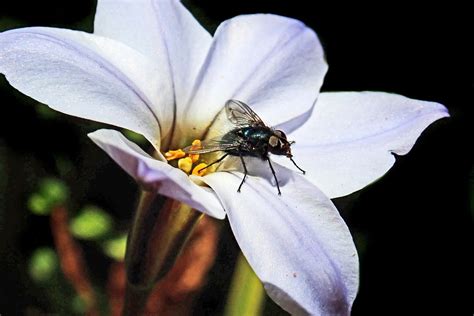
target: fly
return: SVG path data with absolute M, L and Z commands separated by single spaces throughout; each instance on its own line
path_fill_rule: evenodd
M 244 169 L 244 176 L 237 190 L 239 193 L 245 180 L 248 172 L 245 162 L 244 157 L 256 157 L 268 162 L 270 168 L 276 183 L 279 196 L 281 193 L 278 180 L 270 159 L 269 158 L 269 153 L 277 155 L 284 155 L 289 158 L 296 167 L 305 175 L 305 171 L 298 166 L 293 159 L 290 147 L 295 141 L 288 141 L 284 132 L 267 126 L 255 112 L 246 104 L 240 101 L 234 100 L 228 100 L 225 105 L 225 109 L 228 120 L 235 126 L 228 132 L 221 137 L 216 138 L 203 141 L 200 149 L 194 149 L 190 146 L 183 149 L 183 151 L 189 154 L 202 154 L 220 151 L 224 152 L 224 155 L 204 168 L 204 169 L 222 161 L 228 156 L 239 156 Z

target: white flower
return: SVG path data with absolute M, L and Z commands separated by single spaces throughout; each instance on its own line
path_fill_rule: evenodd
M 24 28 L 0 33 L 0 71 L 15 88 L 61 112 L 129 129 L 144 135 L 159 152 L 182 147 L 205 135 L 215 117 L 228 99 L 242 100 L 251 106 L 268 125 L 283 129 L 296 144 L 291 147 L 299 166 L 307 171 L 306 175 L 299 174 L 286 158 L 271 157 L 289 168 L 274 163 L 283 195 L 278 196 L 269 168 L 252 159 L 248 160 L 249 174 L 240 194 L 236 190 L 243 176 L 240 171 L 218 171 L 201 177 L 188 175 L 169 165 L 161 154 L 151 157 L 117 131 L 102 130 L 89 134 L 91 138 L 140 183 L 155 187 L 158 193 L 183 202 L 211 216 L 222 219 L 227 215 L 239 245 L 272 299 L 289 312 L 297 314 L 349 314 L 358 288 L 358 256 L 349 231 L 330 199 L 354 192 L 381 177 L 395 162 L 394 154 L 406 154 L 424 129 L 435 120 L 449 115 L 441 104 L 410 99 L 394 94 L 371 92 L 318 93 L 327 69 L 321 45 L 315 33 L 297 20 L 262 14 L 239 16 L 222 23 L 212 38 L 179 2 L 170 0 L 98 0 L 94 34 L 55 28 Z

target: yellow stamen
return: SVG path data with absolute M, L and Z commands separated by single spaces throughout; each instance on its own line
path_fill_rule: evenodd
M 205 169 L 203 168 L 207 167 L 207 164 L 203 163 L 199 163 L 194 169 L 193 168 L 192 175 L 203 176 L 207 173 L 208 169 L 207 168 Z
M 198 150 L 202 148 L 201 141 L 197 139 L 193 141 L 191 146 L 191 150 Z M 199 159 L 200 154 L 189 154 L 189 156 L 192 160 L 193 163 L 197 162 Z
M 186 155 L 184 151 L 180 149 L 176 149 L 178 150 L 171 150 L 165 153 L 164 155 L 165 157 L 168 161 L 173 160 L 180 158 L 182 158 Z
M 185 172 L 185 173 L 189 174 L 190 170 L 191 172 L 193 162 L 191 158 L 189 157 L 185 157 L 187 158 L 182 158 L 178 160 L 178 168 Z
M 188 153 L 185 152 L 181 149 L 174 150 L 170 150 L 164 154 L 165 157 L 168 161 L 178 159 L 178 168 L 186 173 L 199 176 L 203 176 L 211 171 L 206 168 L 208 165 L 205 163 L 199 163 L 200 154 L 190 154 L 189 151 L 198 150 L 202 149 L 202 143 L 199 139 L 195 139 L 192 143 L 186 150 Z M 192 167 L 197 164 L 194 168 Z
M 201 141 L 198 139 L 197 139 L 193 141 L 192 144 L 192 149 L 200 149 L 201 147 Z

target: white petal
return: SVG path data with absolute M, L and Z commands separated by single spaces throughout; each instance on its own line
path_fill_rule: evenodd
M 158 193 L 169 197 L 187 204 L 192 207 L 211 216 L 222 220 L 225 216 L 222 206 L 216 196 L 210 189 L 196 185 L 184 172 L 167 164 L 166 160 L 162 157 L 162 162 L 151 157 L 135 144 L 129 141 L 120 133 L 114 130 L 102 129 L 89 134 L 89 137 L 100 147 L 128 173 L 140 183 L 146 187 L 155 189 Z
M 300 167 L 307 171 L 306 177 L 316 185 L 327 195 L 331 198 L 347 195 L 364 187 L 379 178 L 389 170 L 396 160 L 393 154 L 402 155 L 408 153 L 424 129 L 438 119 L 449 116 L 445 107 L 436 103 L 410 99 L 399 95 L 379 92 L 342 92 L 338 93 L 322 93 L 319 97 L 311 116 L 307 122 L 287 137 L 297 142 L 292 146 L 293 157 Z M 294 168 L 289 160 L 283 157 L 273 157 L 286 166 Z
M 254 270 L 263 283 L 270 297 L 286 310 L 293 314 L 336 315 L 348 315 L 357 292 L 358 284 L 358 256 L 350 232 L 331 201 L 313 185 L 302 176 L 280 167 L 275 168 L 281 187 L 282 195 L 278 197 L 276 187 L 271 185 L 268 178 L 272 178 L 267 166 L 252 167 L 252 163 L 248 160 L 249 172 L 260 177 L 249 176 L 241 189 L 241 193 L 236 192 L 242 178 L 242 173 L 219 172 L 208 175 L 203 178 L 216 192 L 225 208 L 234 234 L 243 252 Z
M 142 134 L 157 147 L 159 146 L 160 132 L 164 133 L 171 127 L 171 116 L 167 109 L 173 102 L 172 88 L 168 77 L 158 76 L 159 68 L 156 64 L 149 62 L 143 55 L 119 42 L 86 33 L 62 29 L 46 28 L 25 28 L 0 33 L 0 73 L 4 73 L 11 85 L 27 95 L 59 111 L 72 115 L 126 128 Z
M 95 18 L 94 33 L 119 40 L 123 42 L 146 55 L 153 60 L 157 60 L 161 64 L 168 64 L 167 73 L 171 72 L 175 90 L 177 106 L 182 105 L 187 99 L 193 83 L 204 60 L 212 40 L 211 36 L 179 1 L 173 0 L 99 0 Z
M 221 24 L 217 30 L 203 69 L 200 74 L 186 113 L 189 124 L 193 124 L 192 120 L 198 119 L 201 125 L 195 122 L 193 126 L 198 127 L 197 136 L 199 138 L 199 125 L 207 126 L 209 123 L 223 107 L 226 101 L 233 98 L 248 103 L 262 118 L 268 125 L 275 125 L 305 112 L 313 105 L 327 69 L 321 45 L 315 33 L 299 21 L 275 15 L 258 14 L 239 16 Z

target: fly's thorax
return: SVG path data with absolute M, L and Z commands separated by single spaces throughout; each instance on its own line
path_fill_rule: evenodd
M 248 140 L 252 143 L 256 145 L 264 145 L 262 144 L 268 145 L 268 141 L 270 137 L 271 137 L 273 133 L 271 128 L 264 126 L 260 126 L 256 127 L 251 127 L 246 130 L 246 135 Z
M 268 127 L 264 126 L 258 126 L 254 127 L 252 126 L 241 128 L 243 136 L 250 141 L 256 143 L 268 143 L 269 138 L 273 133 L 272 129 Z

